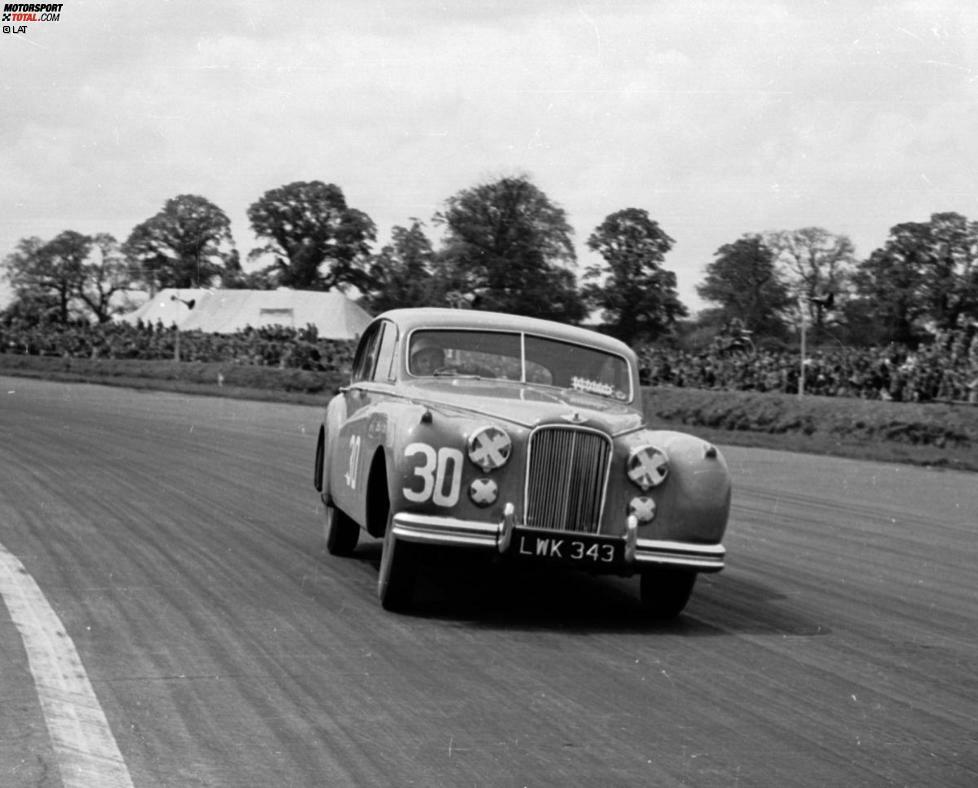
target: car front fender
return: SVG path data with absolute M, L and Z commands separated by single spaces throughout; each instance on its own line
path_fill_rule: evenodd
M 322 465 L 319 469 L 321 484 L 320 492 L 323 501 L 330 501 L 330 468 L 335 459 L 336 441 L 342 424 L 345 420 L 347 409 L 345 399 L 342 395 L 336 395 L 327 404 L 321 428 L 323 432 L 323 460 Z

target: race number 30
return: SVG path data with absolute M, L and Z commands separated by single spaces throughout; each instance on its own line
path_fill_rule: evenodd
M 344 476 L 348 486 L 352 489 L 356 489 L 356 477 L 359 461 L 361 442 L 360 436 L 352 435 L 350 439 L 350 452 L 348 468 Z
M 421 461 L 414 469 L 414 474 L 422 480 L 420 490 L 404 487 L 402 493 L 409 502 L 421 503 L 430 500 L 437 506 L 452 507 L 458 502 L 460 492 L 463 456 L 460 450 L 449 447 L 443 447 L 437 450 L 425 443 L 411 443 L 405 449 L 405 457 L 419 456 Z

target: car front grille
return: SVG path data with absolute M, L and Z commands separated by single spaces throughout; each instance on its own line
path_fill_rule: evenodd
M 611 439 L 603 433 L 571 426 L 556 425 L 538 428 L 530 436 L 527 470 L 525 509 L 525 523 L 527 527 L 553 530 L 598 533 L 611 454 Z

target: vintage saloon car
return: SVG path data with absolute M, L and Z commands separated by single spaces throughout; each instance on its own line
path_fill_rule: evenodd
M 650 428 L 644 423 L 636 356 L 625 344 L 594 332 L 542 320 L 480 311 L 445 309 L 396 309 L 378 316 L 363 333 L 355 356 L 350 383 L 328 402 L 319 432 L 313 480 L 325 506 L 325 543 L 331 555 L 351 554 L 362 529 L 384 541 L 377 590 L 386 610 L 409 608 L 422 552 L 434 546 L 483 551 L 502 560 L 563 563 L 591 572 L 640 576 L 641 602 L 648 614 L 659 619 L 677 616 L 687 603 L 698 572 L 717 572 L 724 567 L 723 537 L 730 507 L 731 486 L 726 464 L 715 446 L 687 434 Z

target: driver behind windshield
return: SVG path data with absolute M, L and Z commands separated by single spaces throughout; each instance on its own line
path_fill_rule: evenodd
M 439 344 L 429 337 L 423 337 L 413 342 L 410 360 L 410 372 L 415 375 L 422 376 L 428 376 L 445 366 L 445 351 Z

